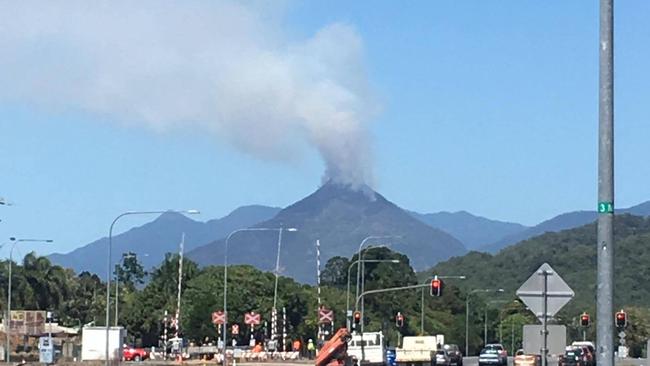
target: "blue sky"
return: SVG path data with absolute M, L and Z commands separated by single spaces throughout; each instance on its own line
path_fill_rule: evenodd
M 262 27 L 278 33 L 267 38 L 252 35 L 254 42 L 267 42 L 264 49 L 302 48 L 307 43 L 324 53 L 337 51 L 336 44 L 311 42 L 319 32 L 345 38 L 346 55 L 329 62 L 356 61 L 363 74 L 350 90 L 371 96 L 372 112 L 361 129 L 369 136 L 370 163 L 376 189 L 402 207 L 423 212 L 464 210 L 491 218 L 533 224 L 565 211 L 595 208 L 598 63 L 598 2 L 532 1 L 399 2 L 389 1 L 291 1 L 274 6 L 269 3 L 249 3 Z M 36 247 L 39 253 L 70 250 L 106 234 L 115 215 L 133 209 L 199 208 L 202 220 L 223 216 L 242 204 L 285 206 L 312 192 L 320 184 L 325 165 L 312 138 L 275 146 L 244 146 L 235 140 L 214 136 L 204 128 L 153 128 L 137 120 L 139 115 L 110 109 L 117 105 L 77 104 L 72 98 L 83 98 L 63 89 L 21 89 L 22 77 L 34 84 L 27 72 L 40 68 L 40 58 L 59 58 L 74 66 L 78 52 L 47 44 L 23 54 L 35 69 L 16 67 L 0 78 L 15 83 L 0 94 L 0 168 L 2 172 L 0 195 L 15 203 L 14 207 L 0 207 L 0 236 L 54 238 L 52 246 L 24 246 L 18 255 Z M 616 6 L 616 206 L 627 207 L 650 199 L 650 167 L 644 159 L 649 155 L 650 77 L 650 24 L 650 2 L 618 2 Z M 333 72 L 343 86 L 353 73 L 344 67 Z M 118 231 L 146 222 L 144 218 L 132 218 L 119 224 Z M 284 138 L 285 130 L 261 130 L 247 132 Z M 76 74 L 72 66 L 55 72 Z M 344 27 L 329 33 L 332 23 Z M 154 117 L 169 110 L 152 111 Z M 285 134 L 294 141 L 291 129 Z M 256 27 L 243 28 L 254 33 Z

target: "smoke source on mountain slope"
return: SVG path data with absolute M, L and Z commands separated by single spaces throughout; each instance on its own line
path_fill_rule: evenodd
M 329 24 L 308 37 L 300 38 L 284 33 L 282 10 L 270 8 L 280 3 L 217 1 L 213 2 L 143 1 L 82 1 L 46 2 L 28 1 L 0 2 L 0 13 L 6 15 L 0 25 L 0 47 L 5 57 L 0 57 L 0 103 L 19 103 L 60 112 L 79 110 L 96 115 L 98 120 L 111 120 L 129 124 L 141 124 L 162 132 L 191 129 L 209 133 L 245 152 L 264 159 L 289 160 L 299 156 L 305 143 L 315 146 L 323 157 L 326 167 L 325 178 L 341 183 L 358 185 L 372 180 L 367 122 L 377 109 L 371 97 L 364 68 L 362 40 L 353 28 L 345 24 Z

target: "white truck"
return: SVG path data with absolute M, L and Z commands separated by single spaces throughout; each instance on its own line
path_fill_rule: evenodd
M 106 327 L 82 327 L 82 348 L 81 361 L 87 361 L 106 360 Z M 122 346 L 126 338 L 126 330 L 121 327 L 110 327 L 108 333 L 109 345 L 109 360 L 122 360 Z
M 396 349 L 396 362 L 398 366 L 406 366 L 431 365 L 432 356 L 434 358 L 438 347 L 444 345 L 444 335 L 438 335 L 434 336 L 407 336 L 402 339 L 402 347 Z
M 380 332 L 365 332 L 362 334 L 354 334 L 348 343 L 347 355 L 357 360 L 359 365 L 385 365 L 386 358 L 385 342 L 383 334 Z

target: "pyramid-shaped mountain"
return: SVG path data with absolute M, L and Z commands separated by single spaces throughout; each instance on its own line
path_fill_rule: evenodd
M 394 236 L 394 238 L 367 242 L 376 245 L 389 244 L 392 249 L 408 255 L 415 269 L 424 269 L 450 257 L 464 254 L 466 250 L 462 243 L 447 233 L 429 226 L 414 218 L 410 214 L 367 187 L 355 189 L 329 181 L 312 194 L 280 211 L 275 217 L 254 226 L 260 228 L 298 228 L 297 232 L 283 232 L 281 253 L 281 273 L 302 282 L 313 283 L 316 279 L 316 240 L 320 241 L 322 266 L 332 256 L 350 256 L 357 251 L 362 240 L 369 236 Z M 273 270 L 275 266 L 278 238 L 277 232 L 238 232 L 230 238 L 228 254 L 229 264 L 242 263 L 251 264 L 263 270 Z M 188 256 L 202 265 L 223 264 L 225 240 L 219 240 L 193 250 Z

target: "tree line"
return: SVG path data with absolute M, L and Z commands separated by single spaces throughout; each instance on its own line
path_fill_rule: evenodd
M 13 265 L 12 309 L 54 311 L 63 325 L 75 327 L 86 325 L 105 326 L 106 284 L 99 276 L 86 272 L 78 273 L 53 264 L 46 258 L 30 253 L 21 262 Z M 467 293 L 462 280 L 446 280 L 443 296 L 433 298 L 425 287 L 423 297 L 420 289 L 369 295 L 364 299 L 365 331 L 383 331 L 390 346 L 395 346 L 400 336 L 422 334 L 444 334 L 447 343 L 456 343 L 464 350 L 465 338 L 465 302 Z M 134 253 L 125 253 L 123 260 L 115 268 L 114 275 L 119 281 L 119 324 L 127 329 L 130 343 L 139 346 L 158 345 L 162 333 L 165 310 L 171 317 L 176 311 L 179 255 L 167 254 L 159 266 L 145 271 Z M 183 259 L 183 271 L 180 331 L 185 338 L 193 342 L 217 341 L 217 330 L 211 321 L 211 312 L 223 309 L 223 266 L 200 267 L 189 259 Z M 487 342 L 502 342 L 507 349 L 521 347 L 522 325 L 536 323 L 534 316 L 511 295 L 485 297 L 474 293 L 470 299 L 469 330 L 468 342 L 471 355 L 476 353 L 484 343 L 484 330 L 487 323 Z M 233 265 L 228 270 L 228 301 L 229 323 L 239 323 L 241 330 L 238 339 L 239 344 L 247 344 L 251 332 L 244 323 L 244 314 L 252 310 L 262 315 L 262 324 L 253 331 L 257 339 L 268 337 L 271 329 L 270 318 L 274 292 L 275 275 L 247 265 Z M 280 276 L 278 286 L 278 310 L 285 308 L 288 339 L 315 339 L 318 331 L 318 295 L 315 286 L 298 283 L 287 277 Z M 407 256 L 385 248 L 373 248 L 362 253 L 364 258 L 383 262 L 366 262 L 363 268 L 364 286 L 366 290 L 426 283 L 429 273 L 415 273 Z M 329 331 L 345 326 L 348 278 L 350 272 L 350 305 L 354 309 L 356 289 L 356 267 L 349 268 L 358 259 L 356 254 L 350 258 L 333 257 L 326 263 L 321 276 L 321 305 L 334 310 L 335 320 L 332 328 L 325 327 Z M 641 352 L 640 347 L 650 330 L 643 324 L 650 324 L 650 310 L 638 306 L 629 312 L 632 325 L 628 331 L 628 343 L 634 352 Z M 580 339 L 581 332 L 574 319 L 563 318 L 559 321 L 569 326 L 569 339 Z M 6 300 L 7 266 L 0 269 L 0 295 Z M 115 281 L 112 281 L 110 324 L 114 322 L 114 303 Z M 406 321 L 401 329 L 395 325 L 397 311 L 404 315 Z M 424 298 L 424 315 L 420 318 Z

